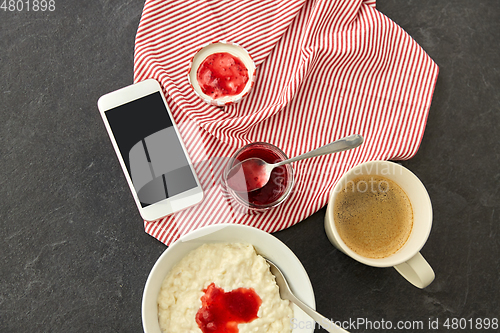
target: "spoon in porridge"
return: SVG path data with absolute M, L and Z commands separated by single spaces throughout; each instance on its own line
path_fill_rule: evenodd
M 279 268 L 272 262 L 266 258 L 267 263 L 269 264 L 271 273 L 275 276 L 276 280 L 276 284 L 278 285 L 281 298 L 289 301 L 295 304 L 311 317 L 313 320 L 322 326 L 322 328 L 331 333 L 349 333 L 349 332 L 338 326 L 333 322 L 329 320 L 311 308 L 296 297 L 292 292 L 283 274 Z

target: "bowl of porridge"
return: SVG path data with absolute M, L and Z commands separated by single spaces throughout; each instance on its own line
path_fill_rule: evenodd
M 299 260 L 288 247 L 275 237 L 261 230 L 243 225 L 221 224 L 201 228 L 182 237 L 168 248 L 159 258 L 151 271 L 146 283 L 143 295 L 142 308 L 143 329 L 145 333 L 208 332 L 216 332 L 224 330 L 233 333 L 261 332 L 292 333 L 312 333 L 314 329 L 313 320 L 293 304 L 280 298 L 279 290 L 264 258 L 268 258 L 279 266 L 287 278 L 289 284 L 296 296 L 315 309 L 314 293 L 308 276 Z

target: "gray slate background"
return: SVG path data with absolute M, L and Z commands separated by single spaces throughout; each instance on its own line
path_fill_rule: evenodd
M 134 40 L 143 5 L 142 1 L 95 1 L 57 0 L 54 12 L 0 12 L 0 332 L 141 332 L 141 296 L 148 273 L 165 246 L 146 234 L 96 107 L 97 99 L 103 94 L 132 83 Z M 437 332 L 455 331 L 442 325 L 447 318 L 500 318 L 499 294 L 500 266 L 499 218 L 500 212 L 500 52 L 500 2 L 492 0 L 446 1 L 378 0 L 377 8 L 400 25 L 424 48 L 441 68 L 423 141 L 416 156 L 403 164 L 416 173 L 428 188 L 434 207 L 434 225 L 428 242 L 422 252 L 436 271 L 436 281 L 423 291 L 407 283 L 392 269 L 380 269 L 363 266 L 335 250 L 328 241 L 323 230 L 324 209 L 299 224 L 275 235 L 290 247 L 304 264 L 315 290 L 317 307 L 327 317 L 342 320 L 365 318 L 372 321 L 422 320 L 427 326 L 429 319 L 441 322 Z

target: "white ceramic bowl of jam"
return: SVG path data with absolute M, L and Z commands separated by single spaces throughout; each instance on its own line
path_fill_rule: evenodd
M 219 41 L 204 46 L 195 54 L 190 63 L 188 74 L 188 80 L 194 91 L 202 100 L 209 104 L 222 107 L 228 105 L 239 102 L 245 96 L 249 93 L 255 80 L 256 66 L 249 53 L 242 47 L 234 43 Z
M 248 243 L 253 245 L 257 253 L 274 262 L 284 273 L 291 288 L 297 297 L 314 309 L 315 301 L 313 289 L 306 271 L 296 256 L 287 246 L 274 236 L 256 228 L 242 225 L 230 224 L 220 224 L 200 228 L 183 236 L 170 246 L 158 259 L 150 273 L 145 286 L 142 302 L 142 316 L 144 333 L 161 333 L 158 317 L 158 309 L 157 298 L 160 291 L 162 282 L 172 268 L 191 251 L 206 243 Z M 315 326 L 313 320 L 297 307 L 292 305 L 293 311 L 292 326 L 292 333 L 312 333 Z

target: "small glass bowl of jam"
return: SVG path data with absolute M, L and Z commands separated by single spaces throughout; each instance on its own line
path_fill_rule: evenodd
M 221 107 L 238 102 L 248 94 L 253 86 L 256 74 L 256 66 L 252 58 L 246 49 L 234 43 L 222 41 L 207 44 L 198 50 L 191 60 L 188 71 L 188 80 L 195 93 L 204 101 L 209 104 Z
M 275 168 L 272 172 L 268 183 L 263 187 L 251 192 L 237 192 L 228 186 L 227 181 L 227 176 L 231 168 L 237 164 L 249 158 L 256 157 L 261 159 L 269 163 L 276 163 L 288 159 L 287 155 L 280 149 L 272 144 L 260 142 L 256 142 L 247 145 L 239 149 L 230 159 L 223 173 L 223 187 L 231 202 L 239 206 L 239 208 L 243 208 L 246 213 L 261 212 L 277 206 L 283 202 L 290 194 L 293 188 L 294 182 L 293 168 L 289 164 Z

